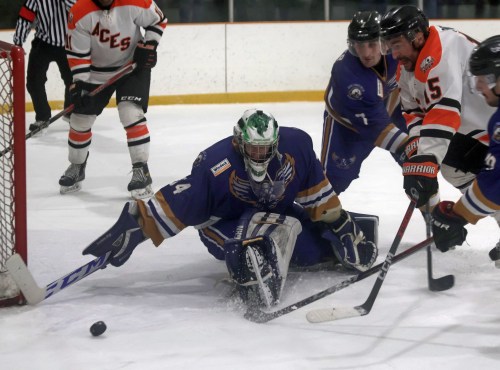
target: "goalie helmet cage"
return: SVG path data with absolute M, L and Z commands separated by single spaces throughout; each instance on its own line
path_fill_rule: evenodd
M 24 261 L 27 262 L 26 181 L 25 129 L 25 73 L 24 50 L 20 47 L 0 41 L 0 152 L 12 147 L 0 157 L 0 307 L 10 306 L 23 303 L 23 299 L 17 287 L 6 271 L 5 262 L 12 255 L 16 253 L 20 254 Z

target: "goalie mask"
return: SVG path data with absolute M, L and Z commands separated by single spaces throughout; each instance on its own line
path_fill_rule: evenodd
M 272 115 L 259 110 L 246 110 L 234 128 L 234 138 L 244 159 L 246 170 L 251 179 L 257 182 L 263 181 L 266 175 L 268 164 L 277 153 L 277 149 L 279 134 L 278 124 Z

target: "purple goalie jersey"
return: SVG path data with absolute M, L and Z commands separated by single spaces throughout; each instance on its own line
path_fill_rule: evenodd
M 218 221 L 238 219 L 246 209 L 252 208 L 262 211 L 284 214 L 291 210 L 295 201 L 302 206 L 312 220 L 318 220 L 325 210 L 339 206 L 339 200 L 323 172 L 321 165 L 314 152 L 311 138 L 302 130 L 280 126 L 278 151 L 269 164 L 266 179 L 260 183 L 253 182 L 247 174 L 243 158 L 239 151 L 238 147 L 234 145 L 232 136 L 222 140 L 200 153 L 194 163 L 190 175 L 164 187 L 146 204 L 147 210 L 152 217 L 163 239 L 174 236 L 187 226 L 205 227 Z

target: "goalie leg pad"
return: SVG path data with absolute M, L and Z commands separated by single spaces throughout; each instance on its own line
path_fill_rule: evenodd
M 240 296 L 247 305 L 252 306 L 259 306 L 264 305 L 270 307 L 278 302 L 281 293 L 282 279 L 279 269 L 274 241 L 269 236 L 257 236 L 259 237 L 240 240 L 236 239 L 227 240 L 224 246 L 226 264 L 231 277 L 238 285 Z
M 117 267 L 123 265 L 129 258 L 136 247 L 141 243 L 147 239 L 144 234 L 136 218 L 138 213 L 137 206 L 135 202 L 126 203 L 118 220 L 111 228 L 87 247 L 83 250 L 83 255 L 91 254 L 97 257 L 99 257 L 110 251 L 112 251 L 109 261 L 111 265 Z
M 300 221 L 293 217 L 272 213 L 247 211 L 243 214 L 236 229 L 235 238 L 226 241 L 224 245 L 226 263 L 233 279 L 242 287 L 255 286 L 248 289 L 242 288 L 242 298 L 248 303 L 252 304 L 248 296 L 253 290 L 258 289 L 256 304 L 264 304 L 268 307 L 275 304 L 279 301 L 283 287 L 285 283 L 291 258 L 295 247 L 297 236 L 302 230 Z M 268 274 L 268 268 L 273 273 L 269 278 Z M 252 273 L 260 270 L 260 274 Z M 263 257 L 264 262 L 260 262 Z

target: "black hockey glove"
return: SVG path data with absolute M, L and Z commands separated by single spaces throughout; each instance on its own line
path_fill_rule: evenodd
M 403 170 L 404 182 L 403 186 L 407 195 L 412 199 L 416 201 L 416 207 L 420 207 L 426 204 L 432 196 L 438 192 L 438 185 L 437 176 L 439 169 L 436 159 L 433 155 L 415 155 L 403 163 Z
M 454 202 L 448 201 L 442 201 L 434 209 L 432 213 L 432 227 L 434 239 L 437 248 L 442 252 L 446 252 L 452 247 L 462 244 L 465 240 L 467 235 L 467 230 L 463 227 L 468 223 L 464 218 L 453 211 Z
M 70 96 L 70 100 L 73 105 L 75 110 L 87 110 L 91 109 L 93 105 L 93 101 L 92 97 L 88 96 L 88 93 L 94 89 L 98 85 L 96 85 L 82 81 L 77 81 L 71 85 L 69 90 Z
M 157 61 L 157 51 L 156 51 L 158 44 L 156 41 L 147 41 L 146 43 L 140 42 L 137 45 L 134 52 L 133 60 L 137 65 L 138 68 L 144 68 L 151 69 L 156 65 Z
M 407 141 L 403 144 L 396 150 L 397 160 L 398 162 L 401 166 L 410 158 L 417 152 L 419 140 L 419 137 L 408 137 Z

